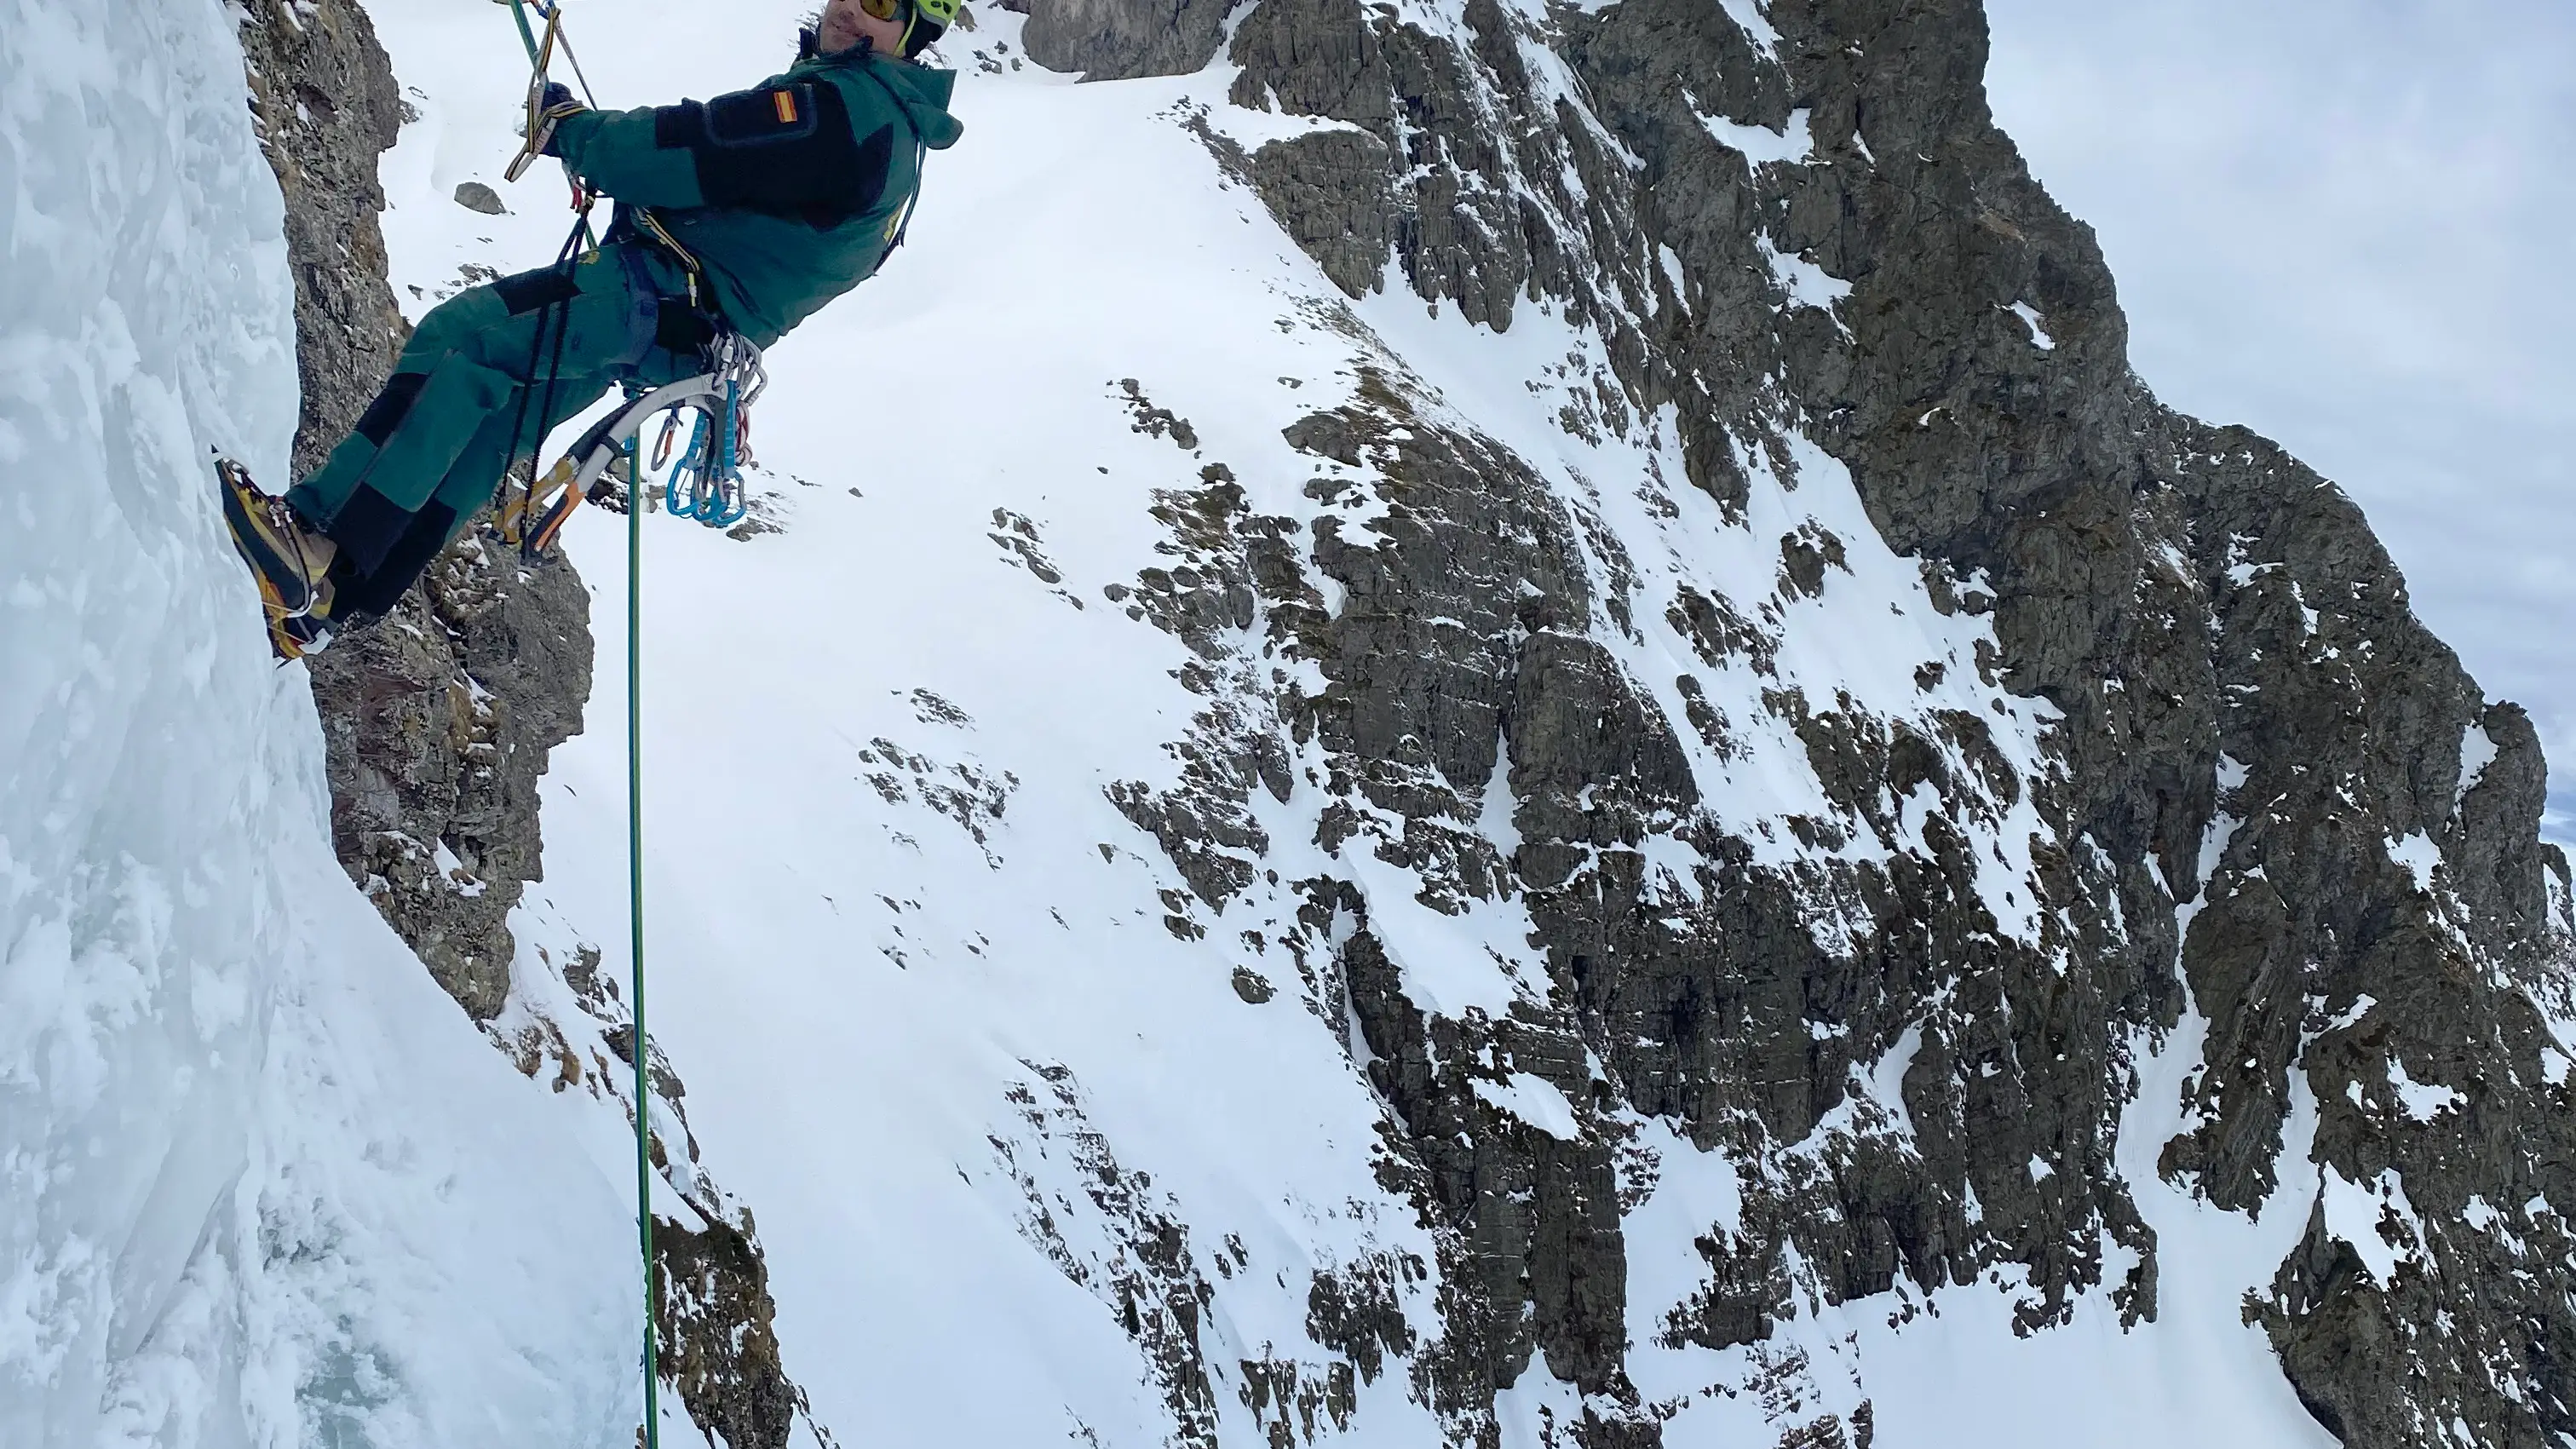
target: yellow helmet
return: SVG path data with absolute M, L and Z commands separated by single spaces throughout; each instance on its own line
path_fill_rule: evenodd
M 911 59 L 937 40 L 957 17 L 962 7 L 963 0 L 901 0 L 909 18 L 898 49 L 903 58 Z

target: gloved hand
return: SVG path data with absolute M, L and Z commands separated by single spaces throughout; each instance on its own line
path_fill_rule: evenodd
M 556 155 L 555 140 L 556 122 L 587 109 L 576 98 L 571 88 L 558 81 L 547 80 L 540 95 L 538 106 L 540 137 L 536 152 L 543 155 Z

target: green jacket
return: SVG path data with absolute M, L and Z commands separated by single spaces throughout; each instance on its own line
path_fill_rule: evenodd
M 813 55 L 809 38 L 806 55 L 787 71 L 752 89 L 700 102 L 619 112 L 582 111 L 561 121 L 550 149 L 590 186 L 630 206 L 646 207 L 703 266 L 728 322 L 764 348 L 812 313 L 873 274 L 900 235 L 919 187 L 923 151 L 948 148 L 963 132 L 947 110 L 956 74 L 872 53 L 866 45 L 835 55 Z

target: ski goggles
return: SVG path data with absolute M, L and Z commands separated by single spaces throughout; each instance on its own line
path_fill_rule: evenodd
M 954 22 L 961 7 L 961 0 L 860 0 L 861 10 L 880 21 L 894 21 L 908 12 L 943 29 Z
M 859 0 L 862 11 L 878 21 L 893 22 L 900 18 L 903 28 L 894 52 L 907 59 L 938 39 L 957 18 L 962 6 L 962 0 Z

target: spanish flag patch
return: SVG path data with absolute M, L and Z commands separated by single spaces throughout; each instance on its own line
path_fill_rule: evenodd
M 783 88 L 772 93 L 775 107 L 779 122 L 783 125 L 793 125 L 798 119 L 797 109 L 792 91 Z

